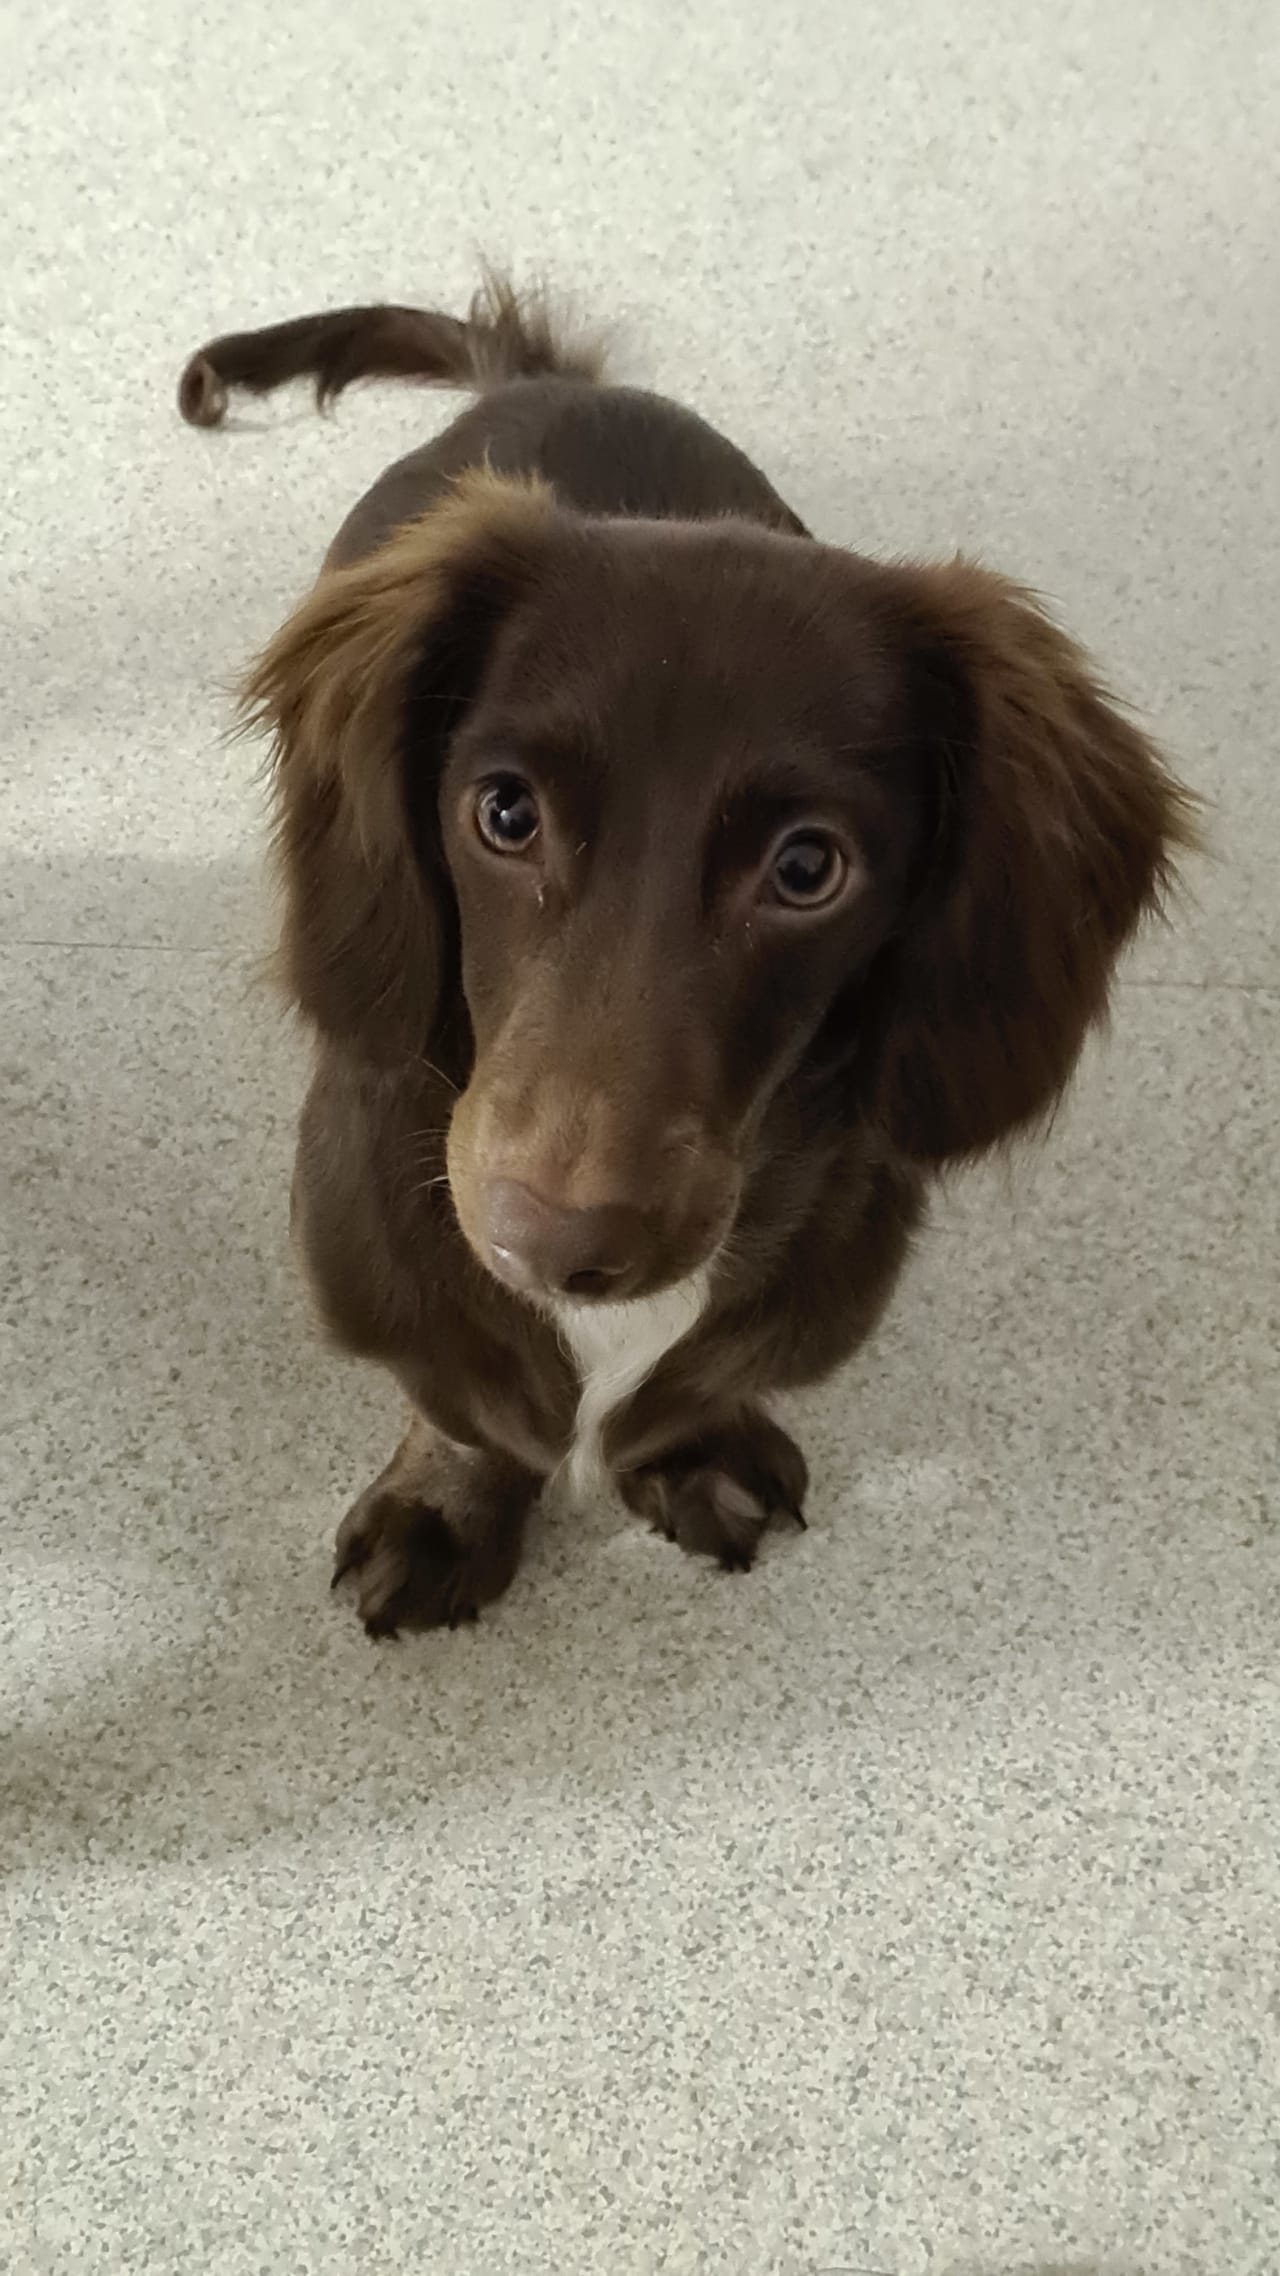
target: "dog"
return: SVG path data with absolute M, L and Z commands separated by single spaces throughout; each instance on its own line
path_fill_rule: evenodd
M 829 1375 L 871 1334 L 896 1284 L 936 1175 L 1044 1121 L 1105 1009 L 1117 956 L 1197 841 L 1193 805 L 1144 734 L 1102 693 L 1085 658 L 1026 591 L 975 563 L 885 564 L 816 540 L 734 443 L 663 397 L 606 383 L 600 352 L 557 327 L 545 303 L 490 280 L 463 318 L 393 306 L 360 307 L 215 339 L 187 363 L 178 402 L 192 425 L 217 426 L 232 394 L 309 376 L 323 408 L 354 380 L 392 377 L 470 389 L 476 398 L 441 436 L 393 465 L 348 514 L 309 592 L 251 670 L 244 716 L 270 734 L 283 902 L 282 981 L 316 1040 L 292 1187 L 292 1218 L 324 1324 L 340 1346 L 390 1368 L 410 1403 L 404 1440 L 339 1528 L 334 1583 L 349 1574 L 371 1635 L 469 1620 L 510 1585 L 543 1482 L 565 1469 L 580 1492 L 604 1482 L 681 1547 L 745 1572 L 774 1521 L 803 1522 L 807 1464 L 766 1400 Z

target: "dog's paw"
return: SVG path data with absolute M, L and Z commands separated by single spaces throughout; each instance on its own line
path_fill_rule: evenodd
M 761 1413 L 700 1437 L 619 1480 L 624 1499 L 661 1533 L 691 1554 L 712 1556 L 725 1571 L 744 1572 L 751 1568 L 764 1532 L 782 1517 L 803 1528 L 808 1475 L 805 1459 L 788 1434 Z
M 501 1597 L 518 1570 L 527 1518 L 540 1485 L 536 1474 L 505 1457 L 455 1444 L 417 1415 L 388 1465 L 352 1506 L 337 1533 L 333 1586 L 351 1578 L 361 1619 L 370 1636 L 393 1636 L 401 1629 L 453 1628 L 476 1618 L 480 1607 Z
M 440 1509 L 422 1502 L 409 1502 L 376 1485 L 360 1497 L 340 1526 L 336 1540 L 333 1588 L 350 1576 L 354 1583 L 358 1612 L 368 1635 L 393 1638 L 400 1629 L 454 1628 L 477 1618 L 480 1604 L 500 1592 L 483 1556 L 457 1539 Z

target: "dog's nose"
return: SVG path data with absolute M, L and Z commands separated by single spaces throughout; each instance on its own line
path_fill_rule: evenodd
M 499 1178 L 486 1189 L 486 1229 L 493 1268 L 499 1277 L 524 1293 L 543 1292 L 586 1297 L 610 1296 L 633 1268 L 640 1252 L 642 1229 L 639 1213 L 623 1204 L 574 1209 L 550 1203 L 522 1182 Z

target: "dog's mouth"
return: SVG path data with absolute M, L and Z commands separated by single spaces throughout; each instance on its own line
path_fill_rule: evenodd
M 474 1255 L 496 1281 L 528 1302 L 595 1309 L 655 1297 L 700 1269 L 723 1241 L 738 1207 L 743 1175 L 731 1149 L 697 1130 L 647 1145 L 628 1129 L 608 1132 L 611 1143 L 569 1150 L 511 1127 L 482 1092 L 471 1091 L 454 1110 L 447 1146 L 447 1172 L 458 1223 Z
M 558 1280 L 511 1246 L 490 1240 L 472 1244 L 492 1276 L 515 1293 L 539 1298 L 554 1297 L 577 1303 L 623 1302 L 634 1292 L 636 1275 L 627 1271 L 591 1265 L 567 1272 Z
M 628 1304 L 656 1296 L 703 1266 L 717 1244 L 701 1242 L 662 1243 L 662 1255 L 647 1254 L 624 1266 L 588 1265 L 560 1273 L 505 1245 L 467 1235 L 469 1243 L 492 1277 L 513 1293 L 542 1306 L 585 1311 Z
M 576 1301 L 598 1302 L 613 1299 L 618 1301 L 618 1281 L 616 1276 L 597 1268 L 588 1268 L 570 1275 L 565 1283 L 563 1292 L 565 1296 Z
M 670 1219 L 623 1202 L 581 1210 L 547 1202 L 536 1191 L 515 1181 L 488 1181 L 453 1192 L 462 1232 L 477 1259 L 500 1285 L 535 1305 L 591 1311 L 657 1297 L 706 1267 L 722 1245 L 734 1216 L 738 1186 L 730 1177 L 717 1196 L 692 1214 Z

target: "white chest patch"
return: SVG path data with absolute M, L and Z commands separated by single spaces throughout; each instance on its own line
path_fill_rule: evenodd
M 639 1388 L 666 1353 L 694 1327 L 706 1305 L 709 1272 L 704 1268 L 655 1296 L 617 1305 L 556 1304 L 555 1317 L 563 1341 L 578 1366 L 582 1384 L 573 1442 L 564 1465 L 570 1492 L 579 1503 L 599 1493 L 603 1488 L 602 1433 L 607 1417 Z

